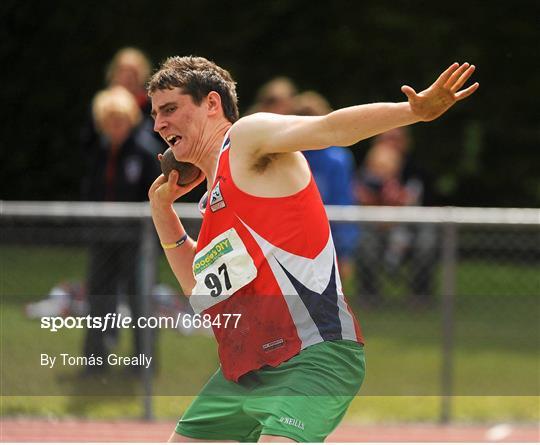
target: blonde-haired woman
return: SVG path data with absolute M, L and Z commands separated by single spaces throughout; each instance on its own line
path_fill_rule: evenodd
M 87 163 L 87 172 L 82 182 L 83 199 L 91 201 L 119 201 L 128 202 L 147 201 L 147 190 L 160 172 L 157 157 L 150 152 L 138 129 L 142 114 L 133 95 L 123 87 L 116 86 L 99 92 L 95 96 L 92 103 L 92 112 L 98 135 Z M 116 226 L 109 223 L 94 232 L 90 249 L 90 257 L 87 281 L 90 315 L 94 317 L 104 317 L 109 313 L 115 313 L 117 309 L 119 290 L 127 297 L 132 316 L 137 317 L 140 312 L 136 294 L 138 262 L 138 229 L 136 223 L 121 221 Z M 93 355 L 96 359 L 95 365 L 85 368 L 88 374 L 104 371 L 107 366 L 106 358 L 118 333 L 111 331 L 102 332 L 98 329 L 88 329 L 84 345 L 84 354 L 87 358 Z M 141 332 L 134 328 L 134 355 L 141 353 Z
M 157 155 L 165 150 L 166 144 L 157 133 L 153 132 L 153 121 L 150 115 L 151 109 L 151 104 L 145 89 L 146 83 L 151 73 L 152 66 L 148 57 L 139 49 L 132 47 L 125 47 L 116 52 L 107 66 L 104 79 L 107 88 L 122 87 L 131 94 L 140 112 L 140 118 L 138 124 L 138 130 L 146 140 L 145 146 L 152 154 Z M 96 144 L 96 140 L 99 136 L 93 110 L 92 109 L 81 129 L 80 143 L 83 154 L 93 156 L 92 150 Z

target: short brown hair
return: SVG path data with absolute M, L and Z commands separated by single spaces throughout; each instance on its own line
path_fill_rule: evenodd
M 181 88 L 184 93 L 191 96 L 195 104 L 199 105 L 206 96 L 212 91 L 217 92 L 220 96 L 225 117 L 233 124 L 239 117 L 236 89 L 236 85 L 229 72 L 203 57 L 187 56 L 182 57 L 176 56 L 165 60 L 158 71 L 151 78 L 146 89 L 150 96 L 158 90 Z

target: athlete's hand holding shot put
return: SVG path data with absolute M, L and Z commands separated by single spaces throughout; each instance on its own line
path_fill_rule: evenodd
M 238 120 L 235 84 L 229 73 L 206 59 L 195 57 L 174 57 L 167 60 L 148 84 L 156 130 L 169 144 L 177 160 L 195 164 L 203 173 L 188 186 L 178 186 L 178 172 L 172 171 L 167 181 L 162 174 L 154 183 L 149 192 L 154 223 L 172 269 L 195 310 L 215 318 L 223 314 L 240 313 L 242 317 L 236 329 L 214 325 L 214 331 L 219 347 L 220 368 L 181 418 L 171 439 L 179 441 L 206 440 L 321 442 L 338 424 L 363 381 L 364 371 L 363 339 L 360 327 L 343 295 L 327 218 L 307 163 L 300 149 L 350 145 L 393 128 L 436 119 L 459 101 L 471 95 L 478 87 L 477 83 L 463 88 L 475 69 L 469 64 L 451 64 L 429 88 L 417 93 L 408 85 L 401 88 L 409 101 L 398 103 L 377 103 L 344 108 L 323 116 L 294 116 L 257 113 Z M 187 237 L 172 203 L 206 178 L 208 188 L 202 227 L 197 242 Z M 246 393 L 246 382 L 254 377 L 262 383 Z

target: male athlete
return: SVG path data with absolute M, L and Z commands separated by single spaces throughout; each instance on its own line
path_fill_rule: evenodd
M 322 442 L 340 422 L 364 378 L 363 338 L 358 324 L 343 295 L 329 224 L 316 186 L 301 150 L 350 145 L 393 128 L 435 119 L 478 88 L 478 83 L 461 89 L 474 70 L 474 65 L 454 63 L 427 89 L 417 94 L 409 85 L 401 88 L 409 101 L 400 103 L 378 103 L 344 108 L 323 116 L 292 116 L 258 113 L 239 119 L 235 84 L 229 73 L 208 60 L 198 57 L 172 57 L 165 61 L 148 84 L 156 130 L 171 147 L 177 160 L 192 162 L 202 170 L 198 179 L 187 186 L 177 186 L 178 172 L 158 177 L 149 191 L 153 220 L 170 265 L 192 306 L 214 324 L 221 366 L 181 418 L 170 441 L 221 440 L 275 442 Z M 205 179 L 208 185 L 208 194 L 201 209 L 205 214 L 197 242 L 188 237 L 173 207 L 174 202 Z M 239 313 L 238 324 L 229 319 Z

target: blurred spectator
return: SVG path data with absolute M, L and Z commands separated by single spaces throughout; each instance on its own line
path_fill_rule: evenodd
M 92 109 L 97 129 L 100 135 L 91 151 L 92 155 L 88 164 L 88 173 L 82 182 L 83 192 L 83 199 L 94 201 L 146 201 L 149 187 L 160 173 L 159 162 L 152 152 L 155 148 L 156 142 L 149 150 L 148 142 L 141 133 L 138 126 L 142 118 L 142 114 L 134 98 L 125 88 L 118 86 L 100 92 L 94 97 Z
M 423 169 L 414 157 L 414 154 L 411 149 L 411 139 L 410 132 L 408 127 L 399 127 L 378 135 L 374 140 L 378 143 L 386 143 L 402 154 L 402 160 L 403 164 L 400 173 L 400 182 L 403 184 L 410 184 L 415 182 L 421 186 L 421 192 L 417 198 L 417 202 L 411 205 L 416 205 L 431 206 L 435 205 L 435 199 L 433 191 L 433 182 L 431 176 Z
M 417 191 L 412 186 L 410 190 L 402 185 L 400 177 L 403 166 L 403 154 L 388 144 L 383 142 L 375 142 L 368 152 L 360 172 L 360 181 L 357 190 L 357 194 L 360 202 L 364 205 L 389 205 L 396 206 L 414 204 L 417 197 Z
M 91 201 L 125 201 L 134 202 L 147 200 L 148 189 L 160 172 L 158 159 L 141 141 L 138 126 L 142 118 L 140 109 L 134 97 L 124 87 L 116 86 L 100 92 L 95 96 L 92 107 L 94 120 L 100 137 L 94 142 L 98 145 L 90 151 L 92 156 L 88 165 L 88 171 L 82 182 L 82 198 Z M 90 250 L 90 261 L 87 282 L 89 308 L 91 317 L 103 317 L 108 313 L 117 313 L 119 292 L 127 297 L 133 319 L 140 315 L 140 303 L 137 299 L 138 254 L 139 224 L 123 221 L 115 225 L 108 224 L 95 233 Z M 89 329 L 86 334 L 84 352 L 87 357 L 105 357 L 115 340 L 117 333 L 109 330 L 102 332 L 98 329 Z M 134 329 L 134 355 L 141 352 L 141 333 L 139 329 Z M 103 370 L 99 367 L 89 367 L 88 372 Z
M 148 113 L 151 111 L 151 104 L 145 89 L 145 85 L 151 73 L 151 64 L 148 58 L 139 49 L 128 47 L 119 50 L 113 57 L 106 71 L 106 79 L 109 86 L 122 86 L 128 90 L 135 98 L 141 110 Z
M 281 76 L 273 79 L 264 84 L 258 91 L 256 97 L 256 103 L 248 110 L 247 114 L 251 114 L 257 112 L 266 112 L 286 115 L 293 114 L 295 105 L 294 99 L 297 94 L 297 88 L 290 78 Z
M 351 205 L 355 204 L 353 181 L 355 168 L 354 157 L 348 148 L 332 146 L 322 150 L 308 150 L 303 152 L 309 164 L 324 204 L 335 205 Z M 356 225 L 345 223 L 331 223 L 331 229 L 339 263 L 340 271 L 344 286 L 348 293 L 354 272 L 354 256 L 358 242 L 359 230 Z M 309 116 L 325 115 L 333 111 L 325 98 L 316 92 L 309 91 L 296 96 L 294 114 Z
M 428 305 L 433 297 L 433 278 L 436 256 L 436 233 L 434 227 L 426 224 L 381 224 L 366 227 L 360 246 L 357 266 L 361 285 L 361 294 L 369 304 L 377 305 L 382 303 L 380 277 L 384 271 L 395 277 L 405 262 L 409 263 L 408 283 L 411 289 L 410 303 L 414 305 Z M 410 140 L 407 128 L 398 128 L 377 136 L 367 154 L 360 170 L 359 181 L 356 193 L 359 201 L 362 205 L 401 206 L 411 205 L 415 206 L 424 205 L 429 183 L 419 172 L 409 158 Z
M 125 47 L 116 52 L 106 70 L 105 79 L 107 87 L 122 86 L 133 95 L 141 111 L 141 118 L 138 126 L 141 142 L 152 153 L 157 155 L 165 150 L 167 145 L 153 129 L 153 120 L 151 116 L 151 103 L 145 89 L 145 85 L 151 73 L 151 62 L 141 50 L 131 47 Z M 81 145 L 86 152 L 96 147 L 96 140 L 99 136 L 91 110 L 89 110 L 89 115 L 81 130 Z

